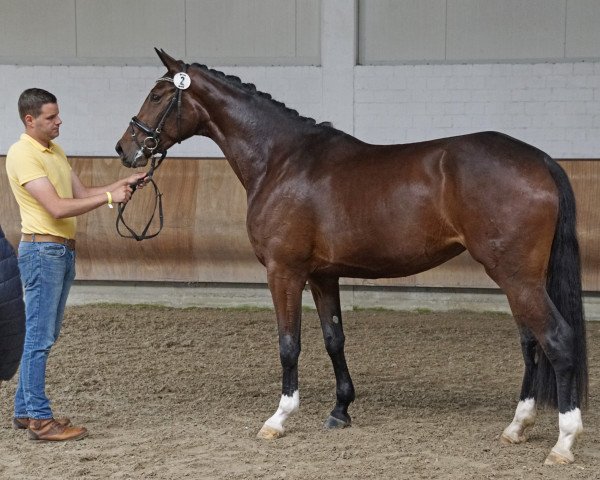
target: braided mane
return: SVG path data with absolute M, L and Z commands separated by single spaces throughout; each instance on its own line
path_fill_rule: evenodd
M 290 116 L 299 119 L 305 123 L 320 128 L 337 131 L 330 122 L 325 122 L 317 123 L 315 119 L 300 115 L 299 112 L 286 106 L 283 102 L 278 101 L 272 98 L 270 94 L 258 90 L 254 84 L 250 83 L 245 83 L 238 77 L 233 75 L 229 75 L 217 70 L 210 68 L 203 64 L 193 63 L 190 67 L 198 68 L 218 79 L 222 80 L 235 87 L 242 90 L 247 93 L 266 99 L 272 104 L 276 106 Z

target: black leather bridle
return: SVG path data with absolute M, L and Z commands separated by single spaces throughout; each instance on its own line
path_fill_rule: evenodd
M 164 222 L 162 202 L 162 194 L 153 179 L 153 173 L 162 163 L 167 154 L 166 150 L 159 150 L 161 132 L 170 113 L 177 107 L 177 133 L 178 143 L 182 142 L 180 138 L 181 106 L 183 88 L 175 86 L 175 91 L 160 119 L 156 127 L 152 128 L 135 116 L 130 120 L 131 135 L 138 148 L 132 167 L 136 166 L 137 159 L 146 153 L 151 156 L 151 166 L 146 176 L 147 182 L 152 184 L 155 192 L 155 203 L 152 215 L 142 232 L 138 234 L 126 224 L 123 215 L 127 204 L 119 204 L 117 210 L 116 228 L 119 235 L 125 238 L 133 238 L 137 241 L 152 238 L 158 235 L 162 229 Z M 159 228 L 155 233 L 147 234 L 156 213 L 157 209 L 159 213 Z M 161 77 L 156 82 L 164 81 L 174 83 L 174 79 L 169 77 Z M 140 142 L 137 136 L 136 129 L 144 133 L 146 137 Z M 120 227 L 121 223 L 130 234 L 122 234 Z M 136 189 L 138 184 L 132 184 L 132 196 Z M 185 64 L 184 74 L 187 69 Z
M 135 116 L 130 120 L 131 136 L 139 149 L 135 159 L 133 167 L 135 167 L 135 161 L 146 152 L 153 156 L 160 143 L 160 135 L 168 117 L 172 110 L 177 106 L 177 128 L 178 138 L 180 137 L 181 107 L 183 89 L 175 87 L 175 91 L 155 128 L 151 127 L 139 119 Z M 136 128 L 146 134 L 141 144 L 137 139 Z M 166 81 L 173 83 L 173 78 L 167 77 L 161 77 L 156 82 Z M 166 156 L 166 151 L 163 151 L 161 160 Z

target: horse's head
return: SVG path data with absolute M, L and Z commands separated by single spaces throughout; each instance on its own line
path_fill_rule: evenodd
M 197 119 L 191 107 L 189 91 L 191 80 L 187 72 L 187 66 L 184 62 L 175 60 L 162 50 L 155 49 L 160 59 L 168 70 L 164 76 L 157 80 L 155 85 L 149 93 L 138 114 L 131 119 L 130 125 L 116 145 L 116 150 L 125 166 L 132 167 L 145 166 L 150 158 L 159 155 L 164 157 L 168 148 L 174 144 L 194 135 L 197 127 Z

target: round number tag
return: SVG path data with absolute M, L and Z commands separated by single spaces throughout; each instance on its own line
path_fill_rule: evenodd
M 188 89 L 191 83 L 191 80 L 189 76 L 189 75 L 183 72 L 182 72 L 175 74 L 173 78 L 173 82 L 176 88 L 183 90 Z

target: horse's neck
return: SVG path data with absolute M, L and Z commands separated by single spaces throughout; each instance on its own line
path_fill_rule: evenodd
M 287 152 L 293 151 L 302 139 L 304 128 L 301 128 L 301 120 L 292 117 L 265 98 L 253 98 L 253 94 L 241 94 L 234 90 L 238 87 L 220 84 L 215 88 L 211 88 L 211 95 L 207 96 L 208 100 L 203 106 L 207 111 L 210 121 L 206 135 L 217 143 L 244 187 L 249 193 L 258 187 L 268 168 L 279 159 L 287 157 Z
M 214 122 L 214 128 L 210 136 L 218 145 L 246 190 L 252 190 L 263 176 L 271 159 L 271 146 L 268 138 L 262 138 L 256 129 L 251 128 L 251 124 L 256 124 L 256 120 L 245 118 L 251 122 L 249 125 L 231 120 Z

